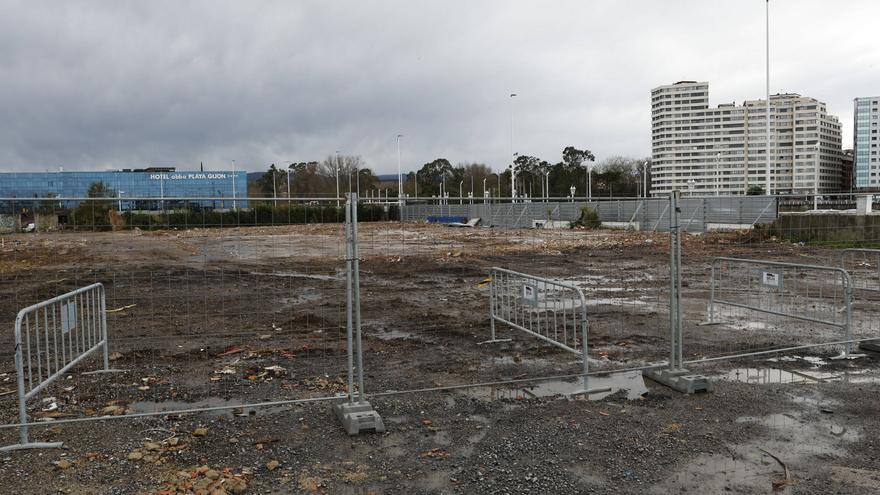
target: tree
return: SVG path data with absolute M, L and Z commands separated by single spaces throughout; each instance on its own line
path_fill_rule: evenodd
M 338 168 L 339 191 L 341 195 L 348 190 L 357 191 L 357 184 L 354 177 L 354 171 L 366 168 L 366 163 L 360 155 L 343 155 L 331 154 L 319 164 L 319 174 L 327 179 L 327 185 L 325 193 L 331 195 L 335 195 L 336 191 L 336 186 L 337 168 Z
M 259 193 L 266 197 L 271 197 L 277 193 L 277 183 L 279 171 L 274 163 L 270 165 L 270 166 L 267 172 L 257 179 L 256 183 Z
M 431 162 L 424 164 L 421 169 L 417 172 L 417 177 L 419 196 L 437 196 L 440 192 L 441 184 L 449 182 L 454 175 L 451 163 L 446 158 L 437 158 Z

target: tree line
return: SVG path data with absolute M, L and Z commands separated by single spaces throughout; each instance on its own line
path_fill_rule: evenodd
M 515 174 L 517 197 L 568 197 L 573 186 L 577 197 L 587 196 L 589 188 L 593 196 L 632 197 L 643 194 L 643 170 L 648 172 L 647 182 L 650 187 L 650 158 L 641 159 L 615 155 L 596 163 L 594 154 L 588 149 L 567 146 L 562 151 L 560 160 L 555 163 L 535 156 L 519 155 L 502 172 L 494 172 L 486 163 L 462 162 L 454 165 L 446 158 L 438 158 L 422 165 L 418 171 L 404 174 L 403 193 L 412 196 L 426 197 L 439 196 L 442 190 L 451 197 L 472 193 L 475 198 L 482 198 L 486 193 L 492 197 L 511 197 L 511 174 Z M 388 189 L 389 197 L 396 197 L 398 192 L 397 180 L 383 184 L 361 156 L 332 154 L 321 161 L 295 162 L 279 166 L 274 164 L 256 181 L 248 192 L 254 197 L 288 197 L 304 197 L 333 196 L 338 188 L 341 194 L 348 191 L 361 191 L 361 197 L 376 189 Z M 646 161 L 649 167 L 642 167 Z

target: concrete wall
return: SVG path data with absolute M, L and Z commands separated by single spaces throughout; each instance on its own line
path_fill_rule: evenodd
M 771 235 L 797 242 L 869 242 L 880 243 L 880 214 L 862 215 L 830 212 L 812 214 L 806 213 L 784 213 L 771 225 L 770 230 Z
M 35 213 L 35 226 L 38 231 L 54 231 L 59 229 L 59 219 L 57 214 L 51 213 L 44 214 L 42 213 Z
M 0 214 L 0 233 L 6 233 L 19 232 L 21 229 L 21 220 L 19 214 Z

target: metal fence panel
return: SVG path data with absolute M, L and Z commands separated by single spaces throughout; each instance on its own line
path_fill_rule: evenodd
M 852 284 L 849 274 L 842 268 L 756 260 L 719 257 L 712 261 L 710 287 L 709 322 L 718 322 L 717 306 L 724 306 L 840 328 L 848 340 L 852 334 Z M 851 346 L 847 344 L 846 349 L 847 354 Z
M 103 350 L 103 369 L 109 370 L 105 290 L 101 283 L 96 283 L 24 308 L 19 312 L 15 322 L 15 359 L 19 405 L 19 418 L 21 423 L 27 423 L 27 401 L 33 397 L 86 358 L 99 350 Z M 6 449 L 23 448 L 45 445 L 29 443 L 27 426 L 20 426 L 20 444 Z
M 880 292 L 880 249 L 871 249 L 850 248 L 841 250 L 840 257 L 840 267 L 848 272 L 852 278 L 853 288 L 866 291 Z

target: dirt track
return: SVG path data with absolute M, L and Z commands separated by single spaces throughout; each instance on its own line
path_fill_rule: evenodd
M 874 432 L 879 388 L 874 378 L 877 361 L 762 360 L 700 366 L 699 371 L 716 377 L 743 367 L 787 383 L 753 384 L 719 380 L 714 394 L 685 397 L 636 377 L 619 392 L 590 402 L 543 395 L 572 386 L 564 382 L 536 388 L 494 387 L 375 397 L 374 403 L 387 422 L 388 434 L 347 438 L 325 403 L 39 427 L 32 429 L 35 439 L 63 439 L 70 449 L 5 454 L 0 483 L 27 493 L 137 493 L 206 483 L 215 474 L 193 470 L 208 465 L 229 490 L 247 484 L 247 493 L 673 493 L 767 493 L 783 468 L 763 450 L 781 457 L 795 478 L 785 489 L 792 493 L 874 493 L 880 467 Z M 45 234 L 2 237 L 0 305 L 3 321 L 11 322 L 19 308 L 95 280 L 108 287 L 108 308 L 134 307 L 109 315 L 114 366 L 128 372 L 114 375 L 70 375 L 40 397 L 54 397 L 59 409 L 44 414 L 41 398 L 30 402 L 32 418 L 84 418 L 98 415 L 322 397 L 345 391 L 345 362 L 343 248 L 338 224 L 284 227 L 150 232 Z M 577 358 L 509 330 L 510 343 L 476 346 L 489 337 L 486 289 L 477 286 L 492 265 L 579 282 L 591 292 L 591 366 L 599 372 L 664 360 L 668 350 L 666 303 L 668 236 L 604 231 L 506 231 L 391 224 L 361 224 L 361 278 L 368 392 L 385 392 L 577 373 Z M 832 252 L 788 244 L 743 242 L 743 237 L 733 235 L 689 236 L 684 242 L 687 351 L 692 358 L 796 340 L 797 325 L 766 332 L 697 326 L 704 319 L 709 259 L 715 255 L 829 261 Z M 14 390 L 10 328 L 3 340 L 0 390 Z M 16 421 L 14 394 L 0 397 L 3 423 Z M 781 369 L 835 377 L 826 384 L 777 371 Z M 16 430 L 1 430 L 2 444 L 15 442 Z M 826 357 L 834 350 L 821 349 L 807 358 Z M 197 427 L 208 427 L 206 436 L 193 436 Z

